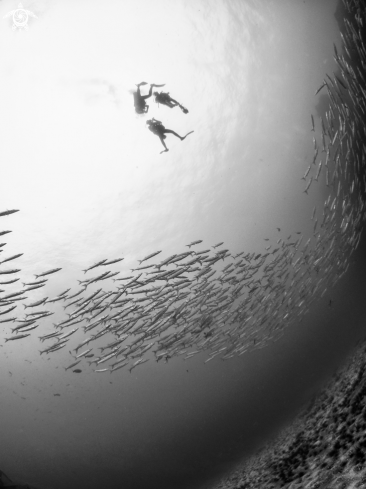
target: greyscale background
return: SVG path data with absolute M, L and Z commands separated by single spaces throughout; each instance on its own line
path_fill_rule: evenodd
M 22 5 L 38 16 L 29 18 L 28 29 L 12 29 L 12 17 L 5 14 L 17 8 L 17 2 L 0 2 L 1 156 L 0 210 L 19 208 L 20 212 L 1 218 L 2 229 L 13 231 L 2 238 L 7 243 L 0 255 L 24 254 L 15 261 L 22 282 L 31 282 L 36 274 L 55 267 L 61 268 L 43 289 L 28 294 L 27 303 L 71 289 L 70 294 L 78 291 L 85 269 L 99 260 L 125 258 L 112 269 L 126 275 L 147 254 L 163 249 L 162 258 L 187 250 L 186 244 L 199 239 L 207 249 L 222 240 L 231 253 L 264 253 L 266 245 L 300 232 L 306 240 L 313 232 L 312 211 L 327 198 L 328 190 L 323 177 L 305 194 L 303 177 L 314 154 L 311 113 L 318 132 L 326 98 L 323 92 L 314 95 L 326 75 L 336 71 L 333 43 L 340 49 L 341 3 L 333 0 L 147 1 L 70 1 L 29 2 Z M 11 477 L 44 487 L 206 488 L 288 422 L 350 352 L 356 340 L 364 336 L 364 245 L 362 241 L 341 281 L 311 304 L 309 313 L 297 318 L 277 342 L 224 361 L 218 356 L 208 363 L 206 351 L 185 360 L 180 355 L 158 363 L 152 359 L 135 369 L 96 374 L 84 360 L 79 374 L 65 368 L 70 362 L 69 348 L 43 355 L 38 332 L 22 340 L 5 342 L 14 323 L 1 323 L 0 468 Z M 134 114 L 132 92 L 140 81 L 166 84 L 165 89 L 189 109 L 189 114 L 155 104 L 151 97 L 148 117 Z M 144 125 L 151 115 L 181 134 L 195 130 L 183 143 L 168 135 L 169 152 L 160 156 L 161 144 Z M 50 333 L 65 314 L 61 304 L 48 306 L 56 314 L 42 323 L 42 334 Z M 17 306 L 17 317 L 23 313 L 21 304 Z

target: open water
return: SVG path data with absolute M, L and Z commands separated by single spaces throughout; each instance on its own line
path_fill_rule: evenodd
M 82 2 L 46 2 L 19 7 L 15 19 L 10 2 L 1 2 L 2 115 L 0 125 L 3 136 L 0 211 L 18 210 L 0 218 L 2 233 L 0 317 L 1 421 L 0 468 L 11 478 L 47 489 L 98 487 L 206 489 L 290 421 L 350 353 L 357 340 L 364 337 L 365 300 L 364 185 L 364 80 L 357 70 L 363 56 L 351 44 L 364 41 L 347 23 L 355 23 L 356 2 L 280 0 L 198 1 L 193 4 L 186 1 Z M 131 90 L 141 81 L 166 84 L 166 90 L 189 110 L 188 114 L 156 104 L 150 97 L 148 115 L 135 115 Z M 151 116 L 180 133 L 195 132 L 182 142 L 170 135 L 165 139 L 170 152 L 161 154 L 161 142 L 144 127 Z M 24 326 L 36 329 L 13 329 L 35 317 L 37 321 Z M 45 280 L 37 289 L 27 284 Z

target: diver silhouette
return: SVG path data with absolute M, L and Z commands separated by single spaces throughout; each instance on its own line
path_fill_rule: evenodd
M 166 84 L 159 84 L 161 85 L 153 84 L 150 85 L 150 89 L 148 95 L 141 95 L 140 88 L 140 86 L 147 85 L 146 81 L 141 83 L 137 84 L 137 91 L 133 93 L 134 97 L 134 104 L 136 113 L 140 114 L 147 113 L 149 108 L 145 101 L 147 98 L 151 97 L 153 87 L 162 87 Z
M 150 127 L 148 127 L 150 131 L 154 134 L 158 136 L 165 149 L 164 151 L 161 151 L 161 153 L 169 151 L 164 141 L 166 138 L 165 134 L 170 133 L 174 135 L 180 139 L 182 141 L 190 134 L 194 132 L 195 131 L 191 131 L 188 133 L 183 137 L 178 134 L 174 131 L 169 129 L 166 129 L 161 122 L 153 118 L 151 119 L 146 121 L 146 123 Z
M 156 103 L 168 106 L 168 107 L 173 108 L 177 106 L 179 106 L 184 113 L 187 114 L 188 110 L 177 101 L 172 98 L 169 93 L 170 92 L 154 92 L 155 100 Z

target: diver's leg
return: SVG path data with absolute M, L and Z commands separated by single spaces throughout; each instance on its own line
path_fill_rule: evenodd
M 175 100 L 171 98 L 170 97 L 169 101 L 171 105 L 169 106 L 173 107 L 181 105 L 178 103 L 180 102 L 178 102 Z
M 184 113 L 188 113 L 188 110 L 177 101 L 176 100 L 171 98 L 170 96 L 169 98 L 169 102 L 172 104 L 168 106 L 172 107 L 179 106 Z
M 164 134 L 166 133 L 170 133 L 174 135 L 180 139 L 182 140 L 185 138 L 183 137 L 182 137 L 174 131 L 172 130 L 166 129 L 165 128 L 163 132 Z
M 155 84 L 151 84 L 150 87 L 148 95 L 143 96 L 144 99 L 151 97 L 152 93 L 153 86 L 154 87 L 160 87 L 165 86 L 165 84 L 161 84 L 159 85 Z
M 164 102 L 160 102 L 161 104 L 166 106 L 170 108 L 174 108 L 176 106 L 169 101 L 167 100 L 162 101 Z
M 183 140 L 190 134 L 194 132 L 195 131 L 191 131 L 185 135 L 182 139 Z
M 161 153 L 169 151 L 169 150 L 166 145 L 162 135 L 159 135 L 159 138 L 165 149 L 165 150 L 160 153 L 161 155 Z
M 191 131 L 188 133 L 183 137 L 179 136 L 176 132 L 173 131 L 168 129 L 164 129 L 163 133 L 170 133 L 174 134 L 174 135 L 182 140 L 183 140 L 190 134 L 194 132 L 195 131 Z
M 143 99 L 147 99 L 147 98 L 151 97 L 152 93 L 152 89 L 154 85 L 152 85 L 154 84 L 150 85 L 149 93 L 146 95 L 142 96 Z

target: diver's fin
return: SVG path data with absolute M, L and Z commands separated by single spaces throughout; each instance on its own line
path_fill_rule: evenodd
M 194 132 L 195 131 L 191 131 L 188 133 L 183 137 L 182 138 L 181 140 L 183 140 L 190 134 Z
M 151 86 L 158 87 L 162 87 L 166 85 L 164 84 L 151 84 Z
M 147 85 L 149 83 L 145 82 L 142 82 L 136 85 L 138 87 L 143 85 Z

